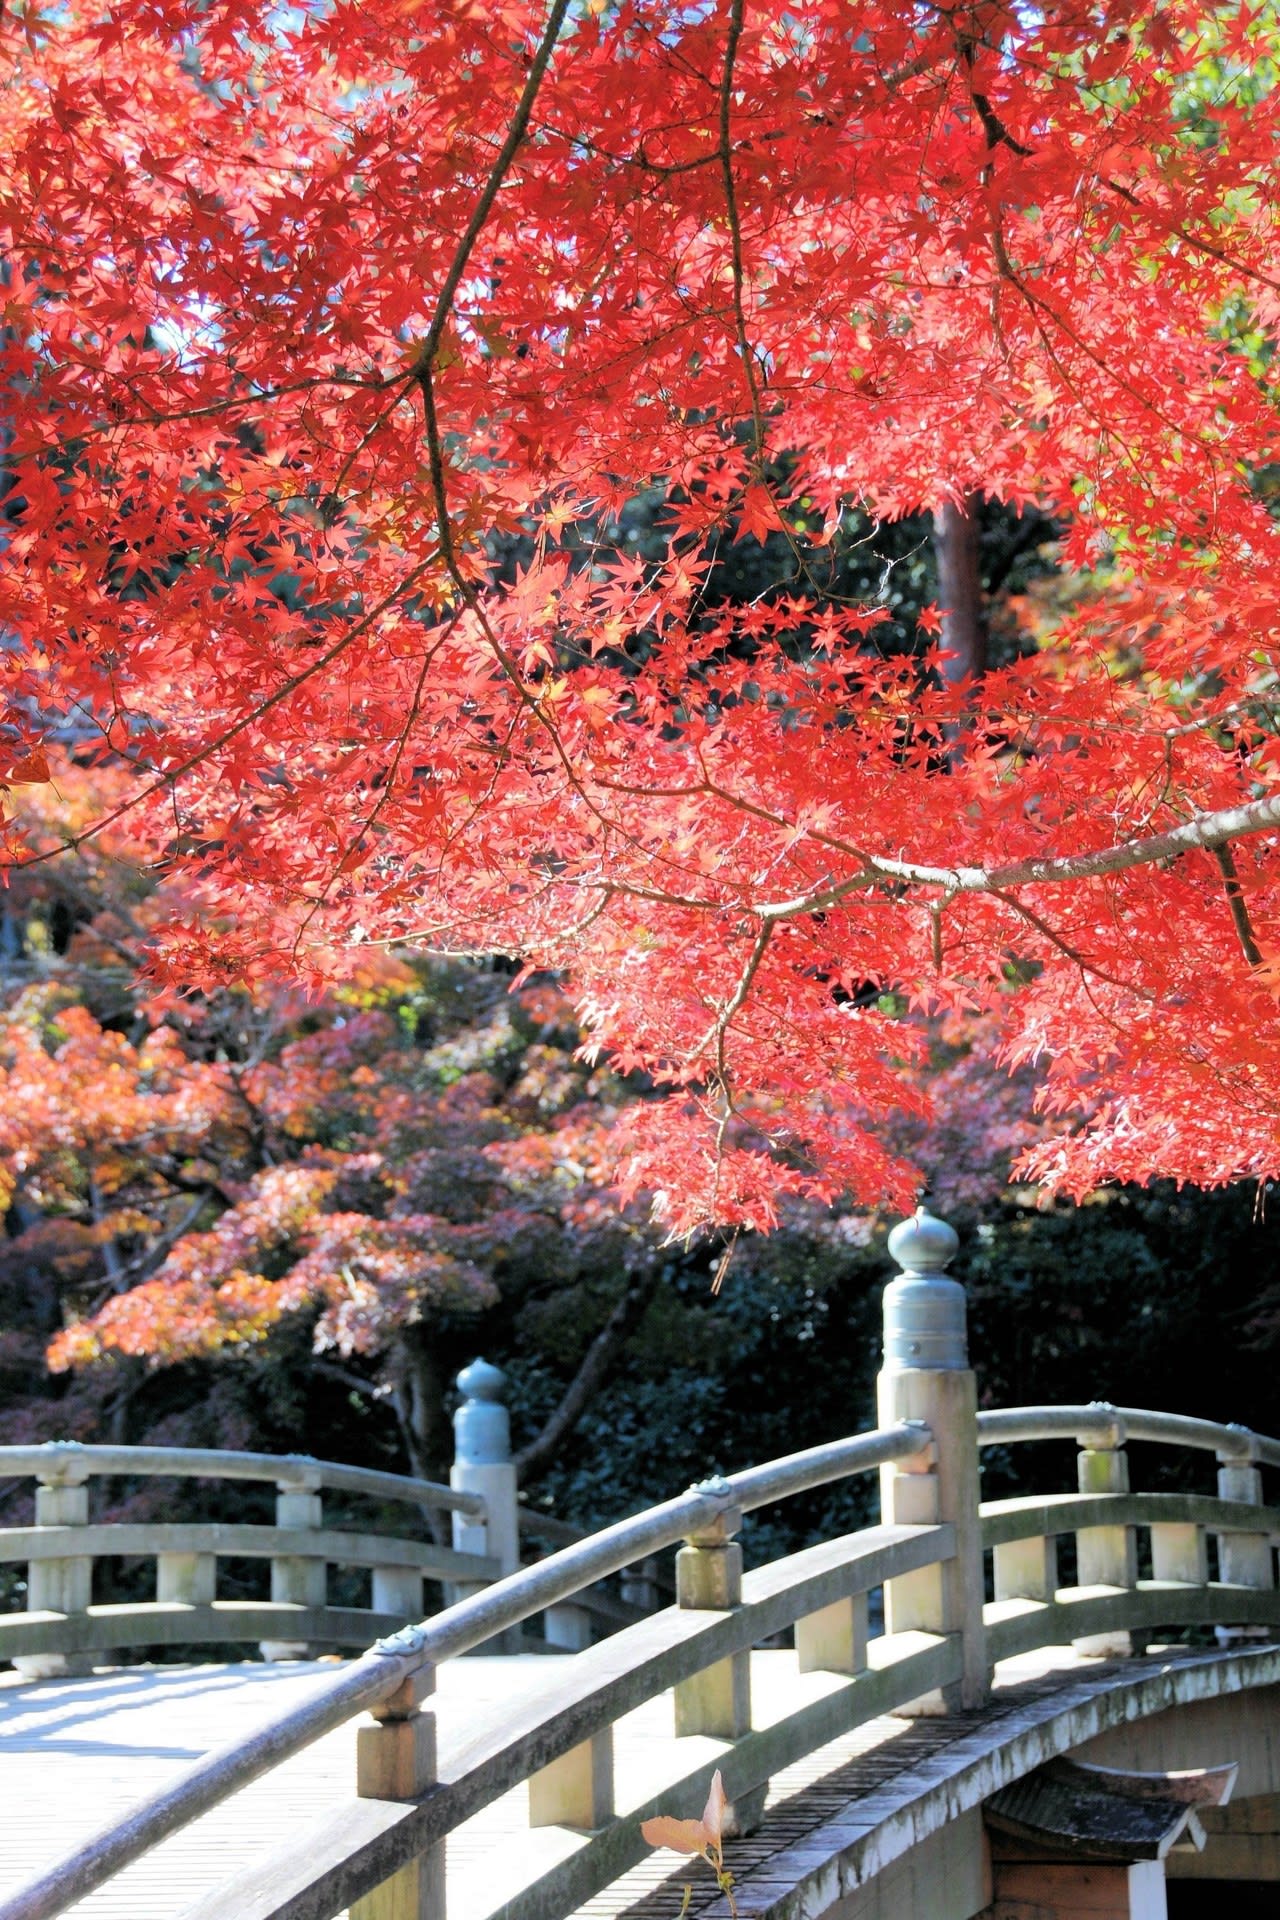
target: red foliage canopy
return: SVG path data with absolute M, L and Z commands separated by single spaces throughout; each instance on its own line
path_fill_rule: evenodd
M 211 920 L 164 930 L 169 977 L 202 984 L 261 970 L 331 971 L 354 942 L 509 950 L 566 970 L 602 1049 L 673 1089 L 633 1117 L 627 1178 L 657 1192 L 673 1227 L 770 1220 L 777 1188 L 906 1197 L 914 1176 L 881 1145 L 874 1116 L 911 1098 L 907 1030 L 868 982 L 924 1006 L 996 1009 L 1013 1059 L 1037 1058 L 1068 1131 L 1036 1168 L 1069 1189 L 1157 1172 L 1208 1182 L 1280 1169 L 1280 1030 L 1275 1015 L 1277 530 L 1248 481 L 1275 454 L 1275 393 L 1239 339 L 1275 317 L 1274 174 L 1280 91 L 1268 88 L 1271 10 L 1156 0 L 946 8 L 838 0 L 587 0 L 467 6 L 192 0 L 31 1 L 2 24 L 10 71 L 1 133 L 9 536 L 0 581 L 7 774 L 16 789 L 47 777 L 50 739 L 72 722 L 138 773 L 127 803 L 159 862 L 192 882 Z M 889 518 L 978 490 L 1061 517 L 1067 563 L 1098 569 L 1097 591 L 1028 658 L 958 691 L 874 650 L 876 609 L 813 603 L 806 586 L 849 503 Z M 708 538 L 784 528 L 796 551 L 796 589 L 730 616 L 703 603 Z M 671 533 L 663 560 L 629 558 L 615 522 L 628 498 L 665 487 Z M 4 829 L 11 863 L 56 851 L 19 807 Z

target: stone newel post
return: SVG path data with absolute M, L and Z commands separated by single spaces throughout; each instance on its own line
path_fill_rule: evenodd
M 924 1421 L 934 1434 L 932 1448 L 881 1468 L 882 1518 L 885 1524 L 915 1525 L 948 1522 L 956 1528 L 956 1558 L 888 1582 L 885 1591 L 886 1632 L 914 1630 L 962 1636 L 963 1674 L 960 1682 L 916 1705 L 915 1712 L 936 1712 L 981 1705 L 990 1685 L 983 1624 L 984 1568 L 980 1526 L 975 1376 L 968 1363 L 964 1289 L 944 1274 L 959 1245 L 954 1229 L 922 1208 L 889 1235 L 889 1251 L 904 1272 L 886 1288 L 884 1299 L 884 1365 L 878 1381 L 878 1422 L 885 1427 L 907 1420 Z
M 485 1503 L 484 1518 L 455 1511 L 452 1517 L 453 1546 L 456 1550 L 490 1557 L 498 1563 L 496 1578 L 516 1571 L 520 1565 L 516 1471 L 511 1455 L 509 1414 L 499 1398 L 507 1379 L 500 1369 L 479 1358 L 459 1373 L 456 1381 L 463 1398 L 454 1414 L 455 1454 L 449 1480 L 454 1489 L 481 1495 Z M 486 1647 L 486 1651 L 514 1650 L 519 1634 L 514 1631 Z M 460 1599 L 477 1588 L 468 1583 L 457 1583 L 454 1597 Z

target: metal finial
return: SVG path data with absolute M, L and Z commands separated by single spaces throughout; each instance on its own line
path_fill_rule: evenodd
M 916 1273 L 941 1272 L 949 1265 L 959 1248 L 959 1236 L 949 1224 L 930 1213 L 922 1204 L 912 1217 L 902 1222 L 892 1230 L 888 1238 L 888 1249 L 892 1258 L 905 1272 Z
M 962 1370 L 968 1367 L 964 1289 L 943 1272 L 958 1249 L 959 1237 L 950 1225 L 929 1213 L 922 1205 L 910 1219 L 900 1223 L 889 1235 L 889 1252 L 904 1272 L 884 1289 L 884 1364 L 886 1371 L 925 1370 Z
M 510 1424 L 508 1412 L 499 1397 L 506 1384 L 506 1377 L 502 1370 L 478 1358 L 457 1375 L 457 1384 L 464 1397 L 454 1414 L 455 1460 L 459 1465 L 482 1466 L 508 1464 L 511 1459 Z
M 502 1370 L 481 1358 L 477 1358 L 457 1375 L 456 1384 L 466 1400 L 485 1402 L 494 1402 L 499 1400 L 506 1382 L 506 1375 Z

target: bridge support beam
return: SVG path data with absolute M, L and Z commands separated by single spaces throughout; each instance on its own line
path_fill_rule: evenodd
M 1128 1865 L 1094 1861 L 1063 1863 L 1029 1862 L 994 1862 L 993 1869 L 994 1900 L 979 1920 L 1167 1920 L 1164 1862 L 1145 1859 Z
M 962 1636 L 962 1680 L 913 1704 L 907 1713 L 939 1713 L 980 1706 L 987 1697 L 990 1679 L 983 1618 L 985 1591 L 979 1501 L 976 1377 L 968 1366 L 963 1289 L 943 1272 L 959 1245 L 953 1229 L 921 1210 L 889 1236 L 889 1251 L 904 1271 L 886 1290 L 884 1300 L 884 1367 L 877 1382 L 880 1424 L 917 1421 L 927 1424 L 933 1440 L 918 1456 L 881 1468 L 881 1515 L 886 1524 L 952 1523 L 956 1531 L 956 1558 L 888 1582 L 884 1593 L 886 1632 L 918 1630 Z
M 1280 1882 L 1280 1793 L 1235 1800 L 1225 1807 L 1208 1809 L 1202 1817 L 1207 1842 L 1203 1852 L 1173 1855 L 1168 1861 L 1168 1878 L 1221 1882 L 1240 1881 L 1270 1883 Z M 1224 1889 L 1225 1903 L 1229 1903 L 1229 1888 Z

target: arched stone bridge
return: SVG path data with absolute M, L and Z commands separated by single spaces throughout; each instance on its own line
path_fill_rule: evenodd
M 0 1535 L 0 1560 L 29 1563 L 26 1611 L 0 1615 L 0 1779 L 0 1920 L 326 1920 L 349 1911 L 354 1920 L 663 1920 L 682 1911 L 729 1913 L 708 1870 L 646 1848 L 639 1822 L 656 1811 L 696 1817 L 719 1768 L 732 1806 L 727 1852 L 739 1913 L 785 1920 L 1048 1920 L 1190 1913 L 1195 1883 L 1230 1882 L 1229 1911 L 1247 1912 L 1247 1887 L 1280 1879 L 1280 1605 L 1273 1553 L 1280 1517 L 1262 1503 L 1261 1469 L 1280 1467 L 1280 1442 L 1218 1423 L 1099 1405 L 977 1412 L 960 1289 L 942 1274 L 956 1242 L 949 1229 L 921 1214 L 891 1239 L 904 1274 L 888 1289 L 878 1428 L 701 1486 L 519 1570 L 519 1511 L 494 1370 L 469 1368 L 450 1488 L 294 1458 L 65 1447 L 0 1452 L 0 1474 L 37 1478 L 36 1526 Z M 144 1473 L 276 1482 L 277 1524 L 94 1525 L 88 1489 L 100 1476 Z M 744 1573 L 736 1537 L 746 1512 L 869 1470 L 880 1474 L 882 1522 Z M 1078 1445 L 1077 1488 L 979 1505 L 980 1449 L 1054 1439 Z M 324 1524 L 325 1492 L 453 1510 L 452 1544 Z M 1128 1442 L 1187 1447 L 1217 1458 L 1216 1491 L 1144 1494 L 1128 1487 Z M 155 1556 L 155 1601 L 93 1606 L 95 1557 Z M 262 1644 L 263 1662 L 113 1666 L 113 1649 Z M 218 1556 L 270 1560 L 271 1601 L 218 1600 Z M 367 1569 L 370 1606 L 331 1605 L 325 1581 L 330 1566 Z M 663 1607 L 657 1555 L 675 1545 L 674 1605 Z M 426 1580 L 445 1584 L 451 1601 L 420 1624 Z M 370 1647 L 320 1664 L 317 1648 Z

